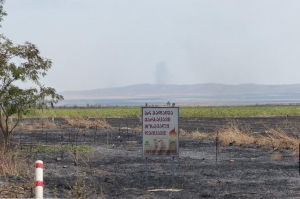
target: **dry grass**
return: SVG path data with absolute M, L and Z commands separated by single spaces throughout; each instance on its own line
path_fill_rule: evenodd
M 111 127 L 104 119 L 100 120 L 96 120 L 92 121 L 87 118 L 86 119 L 74 118 L 64 118 L 67 122 L 69 125 L 81 128 L 91 128 L 95 127 L 100 128 L 109 128 Z
M 210 137 L 210 134 L 201 132 L 199 131 L 188 132 L 182 129 L 179 130 L 179 135 L 182 139 L 184 137 L 188 138 L 199 139 L 204 139 Z
M 51 122 L 48 120 L 45 120 L 41 121 L 35 121 L 31 124 L 25 126 L 25 129 L 23 125 L 23 130 L 37 130 L 46 129 L 50 130 L 57 129 L 58 127 L 55 123 Z
M 2 147 L 0 147 L 0 175 L 5 181 L 3 185 L 0 185 L 0 198 L 27 198 L 32 197 L 32 192 L 34 184 L 34 180 L 32 174 L 34 171 L 34 165 L 28 165 L 27 158 L 23 155 L 15 151 L 9 151 L 5 153 Z M 13 178 L 18 180 L 15 182 L 9 180 Z
M 26 123 L 25 121 L 21 121 L 18 126 L 16 130 L 29 130 L 27 131 L 38 130 L 46 129 L 49 130 L 55 130 L 60 128 L 69 127 L 86 128 L 84 129 L 91 128 L 96 128 L 94 127 L 101 128 L 111 128 L 111 126 L 107 123 L 105 119 L 97 120 L 89 120 L 89 118 L 81 119 L 83 118 L 75 118 L 65 117 L 67 118 L 62 118 L 67 122 L 62 123 L 58 123 L 49 118 L 44 118 L 31 121 Z
M 269 131 L 266 131 L 255 140 L 255 144 L 259 146 L 266 146 L 271 147 L 275 150 L 276 149 L 295 149 L 298 147 L 300 140 L 299 138 L 287 135 L 286 133 L 281 130 L 270 129 Z
M 101 177 L 106 176 L 113 175 L 114 173 L 103 170 L 98 169 L 94 169 L 93 172 L 94 175 L 97 176 L 103 176 Z
M 22 173 L 24 164 L 26 164 L 25 157 L 19 153 L 14 151 L 9 151 L 5 153 L 4 152 L 4 151 L 1 147 L 0 150 L 0 175 L 2 176 L 6 174 L 15 175 L 19 175 Z
M 274 161 L 281 161 L 283 159 L 283 155 L 279 152 L 276 152 L 272 154 L 270 159 Z
M 239 126 L 233 123 L 226 127 L 220 130 L 218 130 L 218 136 L 220 140 L 222 145 L 226 146 L 231 145 L 235 145 L 237 146 L 253 144 L 259 147 L 270 148 L 274 149 L 272 150 L 279 149 L 297 149 L 300 142 L 300 141 L 299 137 L 291 136 L 293 135 L 288 135 L 283 131 L 280 129 L 273 129 L 271 128 L 267 131 L 258 134 L 252 132 L 251 133 L 249 129 L 244 130 L 240 128 L 239 127 Z
M 233 124 L 230 124 L 230 125 L 221 130 L 218 130 L 218 136 L 220 140 L 222 145 L 237 145 L 239 146 L 245 144 L 249 144 L 254 143 L 255 139 L 255 138 L 246 131 L 247 132 L 242 132 L 237 125 Z
M 59 128 L 56 123 L 46 118 L 41 119 L 35 120 L 34 120 L 30 122 L 26 123 L 23 121 L 20 122 L 16 129 L 17 130 L 26 130 L 30 131 L 35 130 L 40 130 L 44 129 L 51 130 L 57 129 Z

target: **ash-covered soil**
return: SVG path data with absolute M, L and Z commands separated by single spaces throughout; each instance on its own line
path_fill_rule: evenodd
M 172 176 L 172 158 L 148 158 L 148 183 L 145 178 L 146 160 L 142 157 L 141 134 L 141 121 L 137 118 L 107 118 L 106 121 L 110 124 L 110 128 L 97 129 L 93 128 L 88 129 L 62 128 L 57 130 L 29 131 L 21 131 L 16 133 L 14 139 L 24 144 L 23 148 L 33 160 L 39 159 L 44 161 L 44 186 L 46 198 L 74 198 L 78 197 L 85 198 L 226 198 L 230 199 L 239 198 L 268 198 L 272 199 L 293 198 L 300 198 L 300 182 L 298 158 L 298 153 L 292 150 L 273 150 L 269 148 L 258 148 L 254 146 L 224 146 L 216 145 L 216 139 L 212 137 L 198 140 L 187 138 L 180 138 L 180 156 L 174 159 L 175 172 Z M 180 128 L 189 132 L 197 130 L 208 133 L 212 133 L 233 122 L 248 128 L 253 132 L 261 132 L 273 128 L 280 128 L 290 133 L 295 129 L 290 127 L 299 121 L 299 117 L 274 117 L 272 118 L 236 118 L 232 119 L 216 118 L 180 118 Z M 38 153 L 28 147 L 25 143 L 43 143 L 50 146 L 55 145 L 88 145 L 95 149 L 91 152 L 83 151 L 76 154 L 62 151 Z M 280 159 L 272 158 L 279 153 Z

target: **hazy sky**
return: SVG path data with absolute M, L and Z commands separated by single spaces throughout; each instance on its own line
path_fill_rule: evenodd
M 41 52 L 42 56 L 53 60 L 53 65 L 43 82 L 48 86 L 54 87 L 57 91 L 94 89 L 99 88 L 114 87 L 145 83 L 180 84 L 215 83 L 234 84 L 249 83 L 264 84 L 289 84 L 300 83 L 300 0 L 295 0 L 6 0 L 4 7 L 8 14 L 2 23 L 1 32 L 18 45 L 28 41 L 37 45 Z

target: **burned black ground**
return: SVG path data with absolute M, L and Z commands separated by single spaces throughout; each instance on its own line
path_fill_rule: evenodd
M 216 146 L 216 140 L 213 136 L 208 138 L 198 140 L 187 138 L 180 138 L 180 155 L 175 160 L 175 177 L 172 176 L 172 158 L 148 158 L 149 172 L 148 185 L 145 180 L 145 160 L 141 155 L 141 132 L 137 129 L 141 129 L 141 121 L 137 118 L 106 118 L 110 128 L 95 129 L 63 128 L 57 130 L 29 131 L 20 131 L 16 133 L 14 139 L 23 143 L 23 151 L 28 153 L 33 162 L 38 159 L 44 160 L 44 171 L 45 197 L 51 198 L 55 197 L 62 198 L 78 197 L 87 198 L 231 198 L 281 198 L 300 198 L 300 184 L 298 156 L 293 150 L 275 150 L 268 148 L 259 148 L 253 145 L 243 146 Z M 299 117 L 279 117 L 265 118 L 180 118 L 180 128 L 188 132 L 196 130 L 213 134 L 216 131 L 233 122 L 247 128 L 252 132 L 261 132 L 271 128 L 280 128 L 290 133 L 294 130 L 290 125 L 299 122 Z M 41 153 L 29 148 L 24 143 L 34 143 L 59 146 L 68 145 L 89 145 L 94 151 L 82 151 L 75 154 L 71 151 L 64 151 Z M 279 153 L 282 157 L 279 161 L 271 158 L 274 153 Z M 64 120 L 57 120 L 58 123 Z

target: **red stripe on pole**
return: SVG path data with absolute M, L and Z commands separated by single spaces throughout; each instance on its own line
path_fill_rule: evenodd
M 43 168 L 43 164 L 41 163 L 36 163 L 35 167 L 36 165 L 36 168 Z
M 43 181 L 36 181 L 36 186 L 44 186 L 43 183 Z

